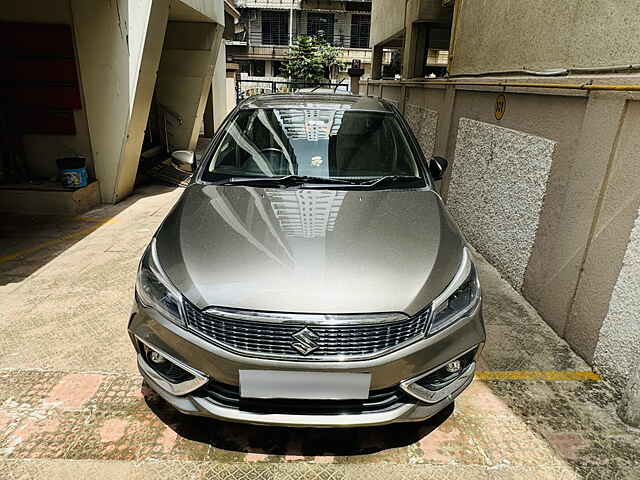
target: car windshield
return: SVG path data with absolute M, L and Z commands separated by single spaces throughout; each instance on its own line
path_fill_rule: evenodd
M 204 181 L 214 181 L 231 177 L 255 177 L 267 179 L 273 177 L 292 176 L 363 181 L 391 176 L 400 177 L 422 178 L 413 153 L 394 115 L 390 113 L 378 112 L 304 108 L 243 109 L 226 128 L 225 134 L 205 169 L 202 177 Z

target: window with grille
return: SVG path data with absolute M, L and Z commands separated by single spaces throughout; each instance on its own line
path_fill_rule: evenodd
M 317 36 L 321 31 L 326 41 L 333 44 L 334 30 L 334 14 L 328 13 L 309 12 L 307 18 L 307 35 Z
M 351 35 L 350 48 L 369 48 L 370 30 L 370 15 L 357 15 L 353 14 L 351 22 Z
M 261 14 L 262 18 L 262 45 L 288 45 L 289 41 L 289 12 L 283 11 L 273 11 L 263 10 Z

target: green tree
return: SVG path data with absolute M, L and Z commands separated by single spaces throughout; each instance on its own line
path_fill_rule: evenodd
M 321 37 L 317 37 L 302 35 L 296 38 L 292 46 L 285 64 L 284 69 L 285 74 L 294 81 L 314 84 L 321 83 L 329 79 L 332 68 L 337 65 L 338 50 L 330 45 Z

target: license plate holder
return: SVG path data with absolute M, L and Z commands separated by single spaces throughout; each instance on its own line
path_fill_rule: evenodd
M 314 372 L 278 371 L 272 370 L 240 370 L 240 394 L 241 398 L 320 400 L 335 400 L 368 399 L 371 380 L 371 373 Z

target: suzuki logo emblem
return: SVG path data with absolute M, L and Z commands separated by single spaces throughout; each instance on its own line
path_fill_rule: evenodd
M 308 328 L 307 327 L 291 335 L 296 341 L 290 345 L 303 355 L 307 355 L 312 352 L 318 349 L 319 345 L 313 340 L 319 340 L 319 336 Z

